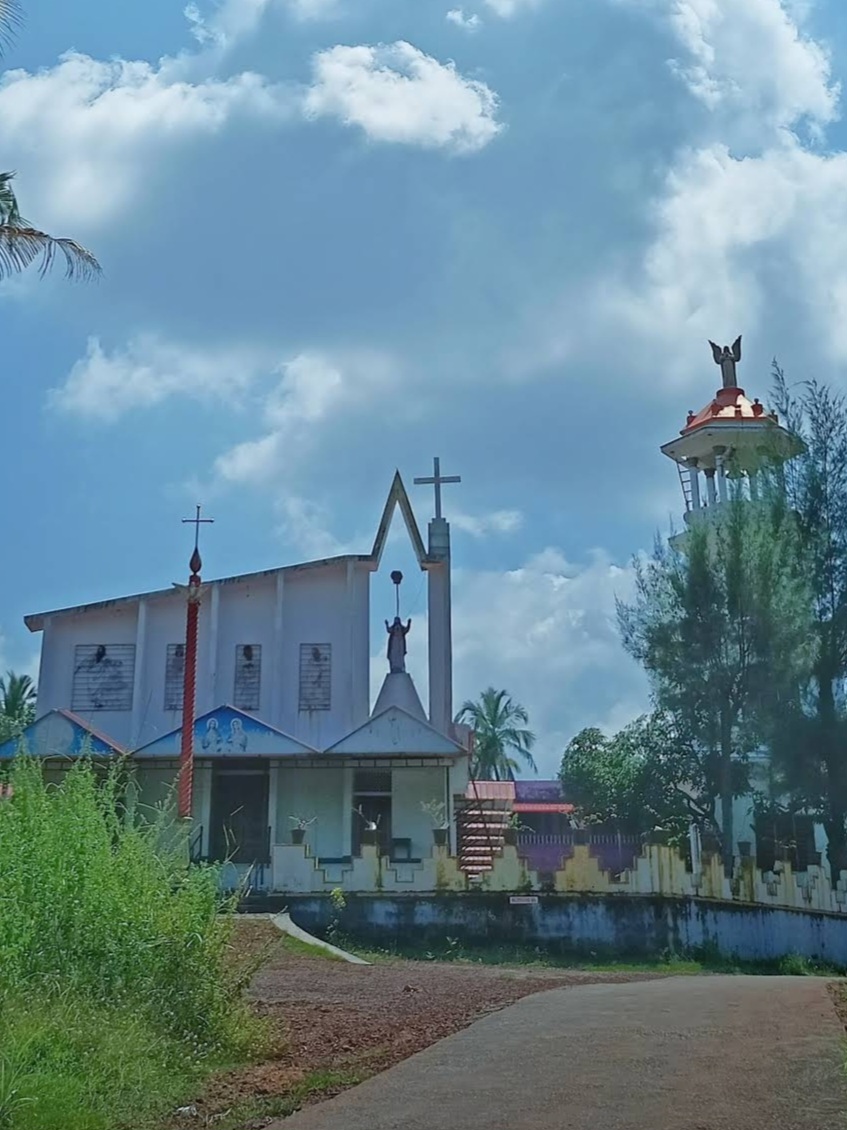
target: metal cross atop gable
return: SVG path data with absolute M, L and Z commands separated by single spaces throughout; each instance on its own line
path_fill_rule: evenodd
M 416 485 L 434 485 L 435 491 L 435 517 L 440 520 L 442 517 L 442 501 L 441 488 L 443 484 L 461 483 L 461 476 L 441 476 L 440 469 L 440 459 L 436 456 L 433 461 L 434 465 L 434 472 L 432 477 L 418 477 L 413 480 Z

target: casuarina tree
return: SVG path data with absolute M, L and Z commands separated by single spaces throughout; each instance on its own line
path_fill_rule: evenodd
M 804 451 L 778 472 L 778 483 L 796 517 L 812 599 L 808 630 L 814 642 L 814 661 L 808 678 L 798 679 L 793 693 L 773 720 L 772 743 L 775 761 L 796 808 L 801 808 L 821 818 L 828 836 L 828 858 L 834 873 L 847 869 L 847 706 L 844 699 L 847 676 L 847 401 L 817 382 L 804 382 L 791 391 L 776 361 L 774 365 L 774 400 L 786 423 L 804 442 Z
M 748 756 L 764 742 L 774 705 L 784 700 L 792 686 L 810 669 L 811 651 L 808 628 L 810 599 L 803 572 L 795 520 L 779 497 L 756 504 L 733 497 L 699 520 L 672 546 L 658 539 L 652 558 L 636 562 L 636 597 L 632 604 L 618 603 L 619 622 L 625 649 L 643 664 L 651 682 L 656 707 L 671 717 L 679 733 L 699 752 L 700 788 L 720 799 L 720 836 L 725 867 L 731 869 L 734 843 L 733 798 L 748 789 Z

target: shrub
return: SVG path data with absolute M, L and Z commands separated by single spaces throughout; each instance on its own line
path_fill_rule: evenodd
M 11 799 L 0 800 L 0 1013 L 0 1127 L 99 1129 L 119 1124 L 122 1110 L 134 1114 L 152 1107 L 213 1061 L 241 1057 L 262 1035 L 241 997 L 240 983 L 226 962 L 233 914 L 220 897 L 217 868 L 189 866 L 186 837 L 164 809 L 144 814 L 124 800 L 133 793 L 127 768 L 118 766 L 106 773 L 84 761 L 71 766 L 59 785 L 45 785 L 39 764 L 23 757 L 10 768 Z

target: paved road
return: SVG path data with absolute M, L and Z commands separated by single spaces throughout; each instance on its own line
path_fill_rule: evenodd
M 841 1063 L 842 1031 L 822 979 L 738 977 L 681 977 L 630 984 L 584 986 L 542 993 L 494 1014 L 335 1099 L 306 1110 L 277 1125 L 285 1130 L 841 1130 L 847 1106 Z

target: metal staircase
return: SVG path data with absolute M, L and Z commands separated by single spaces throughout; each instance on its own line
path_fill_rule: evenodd
M 693 509 L 693 496 L 691 482 L 691 469 L 677 462 L 677 466 L 685 502 L 685 509 L 687 513 Z
M 469 881 L 477 881 L 487 872 L 492 870 L 495 857 L 501 854 L 504 842 L 504 832 L 508 824 L 511 813 L 511 803 L 506 799 L 486 799 L 478 797 L 457 796 L 453 799 L 457 830 L 457 851 L 460 867 Z

